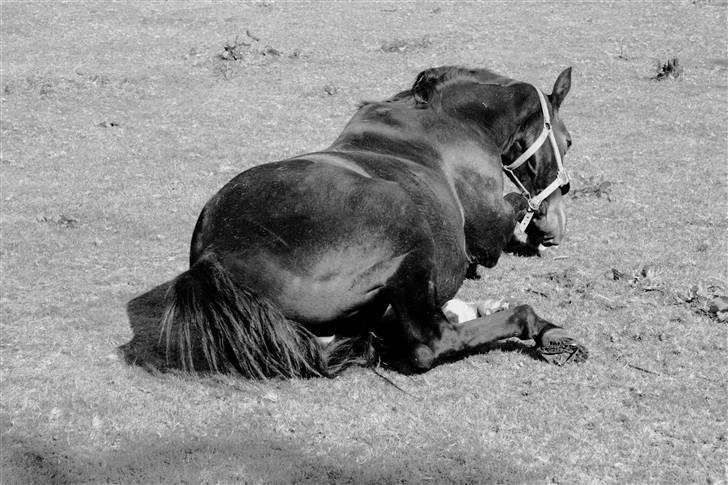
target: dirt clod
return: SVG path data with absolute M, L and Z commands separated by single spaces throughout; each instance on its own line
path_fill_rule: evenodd
M 56 224 L 65 228 L 73 228 L 77 227 L 80 222 L 78 218 L 61 214 L 53 216 L 45 215 L 41 214 L 36 217 L 36 220 L 43 223 Z

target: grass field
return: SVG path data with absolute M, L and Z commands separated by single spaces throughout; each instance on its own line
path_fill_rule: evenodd
M 728 46 L 726 1 L 669 2 L 301 3 L 270 1 L 213 4 L 190 2 L 1 2 L 0 183 L 1 195 L 0 482 L 4 484 L 51 483 L 728 483 L 728 324 L 706 310 L 711 297 L 728 294 Z M 354 369 L 335 379 L 253 382 L 230 378 L 158 374 L 124 362 L 117 349 L 133 338 L 127 304 L 186 269 L 188 243 L 199 209 L 231 176 L 253 165 L 328 146 L 362 99 L 381 99 L 409 86 L 420 70 L 444 63 L 486 67 L 549 89 L 562 68 L 574 66 L 572 89 L 561 111 L 575 143 L 565 162 L 574 179 L 568 200 L 569 232 L 566 243 L 538 258 L 503 257 L 498 266 L 462 287 L 462 298 L 507 297 L 532 304 L 540 314 L 571 329 L 592 353 L 586 365 L 555 367 L 533 359 L 527 348 L 515 343 L 412 377 L 384 370 Z M 654 81 L 658 63 L 677 56 L 684 70 L 678 78 Z

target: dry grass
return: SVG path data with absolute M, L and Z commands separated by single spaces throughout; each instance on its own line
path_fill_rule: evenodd
M 0 168 L 2 303 L 0 337 L 0 483 L 12 483 L 725 483 L 728 434 L 726 422 L 728 326 L 701 310 L 701 301 L 728 286 L 727 119 L 726 5 L 722 1 L 605 4 L 501 3 L 474 4 L 346 3 L 2 3 L 0 110 L 2 137 Z M 409 85 L 420 70 L 440 63 L 485 66 L 549 88 L 563 67 L 574 66 L 573 88 L 562 111 L 576 145 L 565 161 L 582 189 L 569 202 L 569 241 L 540 259 L 506 257 L 480 281 L 465 284 L 462 298 L 507 297 L 532 303 L 540 313 L 569 327 L 590 348 L 592 359 L 580 367 L 556 368 L 537 361 L 515 344 L 411 378 L 383 371 L 404 393 L 370 371 L 355 370 L 333 380 L 255 382 L 153 374 L 119 360 L 115 349 L 132 338 L 125 304 L 184 270 L 192 226 L 203 203 L 239 169 L 330 144 L 361 99 L 381 99 Z M 250 55 L 238 61 L 220 60 L 224 45 L 248 31 L 283 55 Z M 681 76 L 658 83 L 650 80 L 659 59 L 680 58 Z M 404 45 L 392 54 L 381 48 Z

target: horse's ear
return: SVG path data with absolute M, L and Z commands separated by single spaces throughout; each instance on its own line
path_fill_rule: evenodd
M 420 72 L 411 88 L 411 92 L 414 98 L 417 103 L 427 103 L 431 96 L 436 80 L 431 69 Z
M 570 89 L 571 83 L 571 73 L 572 69 L 570 66 L 560 74 L 555 82 L 552 93 L 550 97 L 551 102 L 555 109 L 559 108 Z

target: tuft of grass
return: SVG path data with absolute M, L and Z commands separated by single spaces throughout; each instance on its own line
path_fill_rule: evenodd
M 223 52 L 217 56 L 219 59 L 225 61 L 245 61 L 250 62 L 260 58 L 274 58 L 282 56 L 282 52 L 275 48 L 267 44 L 263 44 L 260 38 L 251 34 L 249 30 L 246 30 L 246 37 L 248 41 L 244 41 L 237 36 L 232 42 L 226 42 L 223 46 Z
M 52 216 L 41 214 L 36 217 L 36 220 L 43 223 L 56 224 L 65 228 L 77 228 L 80 222 L 79 219 L 75 217 L 62 214 Z
M 325 94 L 329 96 L 334 96 L 338 94 L 340 90 L 337 86 L 331 83 L 327 83 L 329 84 L 324 85 L 323 89 L 322 89 Z
M 679 62 L 678 58 L 675 57 L 670 59 L 663 63 L 658 61 L 656 74 L 653 75 L 651 79 L 659 81 L 669 79 L 677 79 L 683 74 L 684 68 Z
M 380 47 L 380 51 L 387 53 L 406 53 L 425 50 L 431 47 L 433 43 L 429 37 L 426 35 L 418 38 L 404 39 L 395 39 L 382 43 Z
M 216 55 L 215 58 L 218 62 L 213 65 L 212 70 L 214 76 L 229 81 L 241 74 L 245 68 L 267 64 L 273 61 L 283 58 L 284 52 L 264 42 L 257 36 L 246 30 L 244 39 L 237 36 L 231 41 L 226 42 L 223 46 L 223 52 Z M 295 60 L 302 57 L 302 50 L 294 49 L 286 58 Z M 188 54 L 188 59 L 192 56 Z
M 604 198 L 612 203 L 612 191 L 613 183 L 607 180 L 599 179 L 594 176 L 584 177 L 577 174 L 578 184 L 571 192 L 572 197 L 576 199 L 576 198 L 592 196 L 598 198 Z

